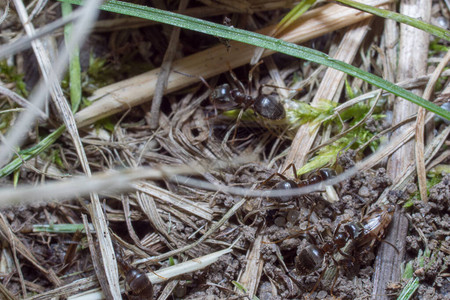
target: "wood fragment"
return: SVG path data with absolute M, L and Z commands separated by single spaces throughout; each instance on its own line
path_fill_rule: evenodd
M 398 253 L 386 243 L 381 244 L 378 251 L 375 264 L 374 285 L 372 293 L 372 298 L 385 300 L 389 298 L 386 294 L 386 287 L 388 282 L 396 282 L 400 279 L 401 273 L 400 267 L 402 263 L 405 252 L 406 237 L 408 226 L 408 221 L 401 211 L 396 211 L 393 218 L 391 228 L 387 234 L 386 241 L 394 244 L 400 252 Z M 407 25 L 400 24 L 400 33 L 399 60 L 397 72 L 397 81 L 403 80 L 426 74 L 428 53 L 429 35 L 424 32 Z M 413 142 L 409 142 L 398 150 L 389 158 L 387 169 L 387 174 L 393 181 L 397 181 L 402 175 L 414 159 L 414 146 Z M 402 0 L 400 7 L 400 13 L 418 18 L 429 23 L 430 16 L 431 2 L 427 0 Z M 417 105 L 398 97 L 394 104 L 393 121 L 393 125 L 416 113 L 418 109 Z M 406 126 L 401 127 L 393 134 L 393 138 L 400 135 L 410 128 Z M 411 91 L 417 94 L 422 94 L 421 89 Z
M 252 245 L 248 250 L 245 258 L 246 264 L 245 270 L 243 272 L 239 277 L 237 281 L 244 287 L 247 289 L 248 296 L 251 300 L 256 294 L 257 290 L 261 277 L 264 264 L 264 261 L 261 256 L 261 249 L 263 241 L 268 242 L 270 241 L 264 236 L 258 233 Z M 242 293 L 236 286 L 235 291 Z

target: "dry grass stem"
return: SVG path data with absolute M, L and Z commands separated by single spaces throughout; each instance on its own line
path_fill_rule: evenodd
M 168 206 L 174 206 L 187 212 L 190 214 L 195 215 L 205 220 L 212 221 L 212 210 L 207 207 L 204 203 L 196 203 L 170 192 L 166 190 L 146 182 L 142 182 L 135 186 L 136 189 L 142 192 L 152 196 L 162 201 Z
M 170 73 L 173 60 L 175 56 L 181 29 L 178 27 L 174 27 L 172 31 L 168 46 L 165 54 L 160 68 L 161 70 L 156 83 L 155 90 L 152 102 L 150 120 L 150 129 L 156 129 L 159 125 L 159 116 L 162 99 L 165 89 L 167 85 L 167 81 Z M 185 10 L 188 4 L 188 0 L 181 0 L 179 4 L 179 9 L 182 13 Z
M 389 192 L 394 191 L 404 191 L 409 183 L 413 182 L 414 178 L 416 174 L 416 166 L 413 161 L 401 177 L 389 187 L 385 189 L 378 199 L 376 203 L 380 205 L 389 203 L 387 199 Z M 426 148 L 424 152 L 425 165 L 431 165 L 426 169 L 432 167 L 431 162 L 432 159 L 437 153 L 439 151 L 446 140 L 450 132 L 450 127 L 448 127 L 444 130 L 429 143 Z M 448 152 L 443 152 L 443 159 L 448 158 Z
M 424 154 L 424 149 L 425 145 L 424 138 L 425 126 L 424 122 L 426 114 L 426 110 L 424 108 L 420 107 L 417 114 L 416 129 L 416 134 L 415 155 L 417 171 L 419 188 L 420 193 L 422 201 L 428 202 L 426 179 L 425 159 Z M 448 63 L 450 59 L 450 50 L 438 65 L 426 87 L 424 92 L 423 99 L 430 100 L 436 83 L 440 76 L 444 68 Z
M 255 240 L 252 245 L 248 250 L 246 256 L 246 266 L 242 273 L 239 277 L 237 281 L 246 289 L 250 299 L 251 299 L 255 296 L 263 270 L 264 261 L 261 256 L 261 249 L 263 240 L 268 240 L 262 234 L 258 234 Z M 235 291 L 239 291 L 236 287 Z

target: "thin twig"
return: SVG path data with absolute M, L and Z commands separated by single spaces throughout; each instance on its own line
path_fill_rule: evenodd
M 156 85 L 151 108 L 150 123 L 150 129 L 157 129 L 159 125 L 159 116 L 160 108 L 163 96 L 165 91 L 173 60 L 175 56 L 178 44 L 180 32 L 181 29 L 178 27 L 174 27 L 172 31 L 168 47 L 164 56 L 162 64 L 160 68 L 161 72 L 159 73 Z M 182 0 L 179 4 L 179 10 L 184 11 L 187 7 L 189 0 Z
M 416 138 L 415 153 L 417 172 L 418 177 L 419 189 L 422 201 L 427 203 L 428 199 L 427 191 L 426 176 L 425 160 L 424 155 L 424 138 L 425 120 L 426 110 L 422 107 L 420 107 L 417 114 L 416 129 Z M 444 68 L 450 60 L 450 49 L 445 56 L 439 64 L 433 73 L 425 90 L 423 95 L 423 99 L 430 100 L 431 97 L 434 90 L 434 87 L 442 72 Z

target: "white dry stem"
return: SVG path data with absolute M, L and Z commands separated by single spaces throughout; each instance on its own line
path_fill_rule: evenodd
M 83 169 L 87 176 L 90 177 L 91 173 L 87 157 L 83 148 L 75 121 L 67 100 L 64 96 L 57 75 L 60 75 L 52 66 L 51 61 L 43 44 L 39 39 L 32 42 L 32 47 L 40 68 L 43 77 L 49 89 L 52 98 L 58 110 L 60 116 L 63 120 L 71 136 Z M 90 194 L 91 202 L 90 213 L 94 227 L 99 234 L 97 235 L 101 254 L 106 281 L 102 286 L 113 299 L 121 299 L 119 284 L 118 270 L 114 257 L 114 252 L 108 229 L 98 195 L 95 193 Z M 21 0 L 14 0 L 16 10 L 28 36 L 35 35 L 34 27 Z M 96 15 L 91 15 L 92 19 L 87 23 L 91 25 Z M 67 45 L 72 45 L 70 40 Z
M 149 183 L 145 182 L 141 182 L 134 185 L 135 189 L 152 196 L 167 204 L 169 207 L 174 206 L 184 211 L 186 211 L 203 219 L 210 221 L 214 218 L 212 217 L 213 211 L 205 203 L 199 202 L 195 202 L 173 193 L 169 191 Z
M 127 190 L 132 190 L 132 183 L 145 179 L 158 179 L 167 178 L 176 183 L 195 187 L 201 189 L 223 192 L 241 196 L 258 197 L 262 196 L 269 197 L 275 197 L 307 194 L 322 189 L 327 186 L 336 184 L 360 172 L 371 168 L 378 163 L 381 159 L 390 155 L 401 145 L 405 143 L 414 136 L 414 128 L 410 127 L 406 132 L 391 141 L 384 147 L 346 171 L 333 178 L 317 184 L 290 190 L 253 190 L 245 188 L 233 187 L 211 183 L 175 174 L 201 174 L 202 170 L 189 165 L 183 167 L 179 166 L 175 167 L 171 167 L 163 166 L 158 169 L 146 168 L 132 168 L 120 171 L 116 171 L 100 172 L 91 177 L 80 177 L 69 179 L 64 181 L 47 183 L 39 186 L 33 185 L 22 185 L 16 189 L 4 188 L 0 188 L 0 208 L 9 207 L 20 204 L 24 205 L 43 201 L 50 202 L 60 201 L 72 199 L 76 196 L 82 196 L 94 192 L 100 193 L 104 192 L 109 194 Z M 211 166 L 210 169 L 220 169 L 220 166 Z M 426 121 L 427 122 L 433 118 L 429 117 Z
M 73 199 L 77 196 L 83 196 L 93 192 L 101 193 L 102 191 L 111 193 L 126 190 L 132 190 L 131 183 L 138 180 L 147 179 L 160 179 L 172 176 L 176 174 L 193 174 L 195 170 L 189 166 L 183 167 L 161 167 L 160 169 L 144 168 L 127 169 L 120 172 L 115 172 L 111 171 L 98 173 L 91 177 L 77 177 L 67 180 L 56 182 L 52 182 L 37 186 L 35 185 L 21 185 L 15 189 L 7 188 L 0 188 L 0 208 L 5 208 L 20 204 L 24 205 L 34 203 L 48 201 L 61 201 Z
M 170 279 L 180 275 L 190 273 L 199 270 L 201 270 L 215 262 L 222 256 L 232 251 L 231 247 L 223 250 L 219 251 L 200 257 L 169 267 L 159 270 L 154 273 L 148 273 L 146 274 L 151 282 L 154 284 L 162 282 Z M 100 289 L 95 289 L 72 296 L 68 297 L 68 300 L 97 300 L 106 299 Z M 121 288 L 123 291 L 123 284 L 121 284 Z

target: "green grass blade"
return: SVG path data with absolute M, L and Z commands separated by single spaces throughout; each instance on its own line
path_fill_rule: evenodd
M 298 4 L 290 11 L 286 15 L 277 25 L 275 31 L 276 32 L 281 32 L 307 11 L 316 1 L 317 0 L 303 0 Z
M 424 31 L 429 33 L 440 38 L 450 41 L 450 32 L 442 28 L 405 15 L 371 6 L 350 0 L 335 0 L 338 2 L 356 9 L 370 13 L 377 16 L 394 20 L 398 22 L 406 24 Z
M 70 97 L 72 112 L 75 113 L 78 109 L 81 102 L 81 70 L 79 56 L 79 48 L 77 44 L 74 48 L 70 50 L 69 75 Z M 73 28 L 73 23 L 68 23 L 64 28 L 64 36 L 67 47 L 70 39 Z M 63 17 L 70 15 L 72 11 L 72 5 L 68 3 L 62 3 L 61 8 Z
M 399 296 L 398 296 L 397 300 L 409 300 L 413 295 L 418 288 L 419 286 L 419 278 L 417 277 L 413 278 L 411 278 L 403 289 Z
M 59 233 L 61 234 L 74 233 L 77 231 L 85 232 L 85 229 L 84 224 L 35 224 L 32 226 L 34 234 L 35 233 L 41 232 L 52 233 Z M 93 227 L 89 226 L 91 231 L 92 229 L 93 231 Z
M 20 156 L 14 159 L 7 165 L 0 170 L 0 178 L 1 178 L 10 174 L 21 167 L 23 163 L 38 155 L 43 151 L 53 144 L 65 130 L 65 126 L 63 125 L 56 130 L 38 143 L 38 144 L 28 149 L 19 152 Z
M 203 33 L 254 45 L 292 56 L 321 64 L 346 73 L 352 76 L 356 77 L 414 103 L 427 109 L 446 119 L 450 120 L 450 112 L 394 84 L 374 75 L 341 61 L 333 59 L 327 55 L 319 51 L 308 48 L 256 33 L 226 26 L 154 8 L 112 0 L 99 7 L 103 10 L 151 20 Z M 82 4 L 81 0 L 59 0 L 61 1 L 76 4 Z

